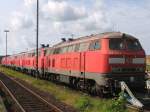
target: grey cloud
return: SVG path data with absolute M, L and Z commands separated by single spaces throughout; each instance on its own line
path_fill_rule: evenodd
M 25 13 L 23 13 L 17 12 L 13 14 L 13 17 L 10 24 L 11 24 L 12 29 L 15 30 L 26 29 L 31 28 L 34 24 L 33 19 L 32 21 L 32 17 L 31 19 L 30 16 Z
M 149 35 L 149 30 L 150 23 L 148 15 L 149 15 L 150 6 L 145 7 L 141 5 L 136 5 L 124 3 L 118 2 L 117 7 L 112 7 L 110 12 L 108 8 L 107 11 L 107 18 L 111 18 L 109 19 L 113 22 L 111 23 L 115 23 L 116 28 L 114 28 L 118 31 L 125 32 L 133 35 L 137 37 L 141 42 L 143 46 L 147 53 L 150 53 L 150 49 L 147 47 L 149 46 L 147 42 L 148 41 L 150 41 Z
M 56 0 L 44 0 L 40 5 L 40 20 L 39 39 L 40 39 L 39 43 L 53 44 L 59 42 L 61 37 L 68 36 L 69 36 L 74 33 L 75 37 L 86 35 L 90 35 L 92 33 L 99 33 L 105 31 L 111 30 L 112 26 L 105 14 L 106 14 L 104 7 L 103 9 L 103 4 L 102 0 L 95 2 L 97 3 L 93 2 L 94 3 L 90 5 L 90 8 L 87 8 L 84 4 L 80 4 L 80 7 L 72 3 L 67 0 L 59 1 L 61 0 L 54 1 Z M 36 12 L 35 8 L 35 4 L 33 4 L 28 1 L 28 5 L 25 5 L 25 7 L 14 15 L 11 22 L 13 23 L 11 27 L 14 32 L 12 35 L 13 36 L 14 46 L 12 46 L 12 52 L 14 48 L 15 49 L 19 52 L 19 51 L 24 50 L 27 48 L 31 49 L 36 46 L 35 45 L 35 32 L 36 24 L 35 26 L 36 20 Z M 17 41 L 15 40 L 19 40 L 19 42 Z
M 49 19 L 50 21 L 50 19 L 54 21 L 72 21 L 80 19 L 87 17 L 87 14 L 84 8 L 84 7 L 77 8 L 77 7 L 71 5 L 65 1 L 64 3 L 64 1 L 62 2 L 54 1 L 56 2 L 52 1 L 49 1 L 47 5 L 46 3 L 45 5 L 42 10 L 43 10 L 44 15 L 43 13 L 45 19 Z
M 25 24 L 22 24 L 22 28 L 26 28 L 24 29 L 30 28 L 34 25 L 33 21 L 31 19 L 25 18 L 27 19 L 23 19 L 23 22 L 21 22 Z

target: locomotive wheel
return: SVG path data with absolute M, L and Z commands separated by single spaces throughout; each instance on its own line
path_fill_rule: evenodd
M 94 85 L 89 85 L 89 87 L 87 89 L 88 93 L 92 95 L 96 95 L 97 91 L 96 90 L 96 86 Z
M 71 87 L 77 89 L 77 87 L 78 79 L 76 78 L 71 77 L 70 79 L 70 83 Z
M 100 86 L 96 84 L 96 93 L 99 97 L 104 98 L 105 94 L 104 93 L 104 87 L 102 86 Z
M 87 89 L 88 93 L 92 95 L 96 95 L 96 85 L 95 81 L 91 80 L 88 80 L 86 84 L 87 85 Z
M 101 88 L 98 89 L 100 90 L 96 90 L 96 93 L 99 97 L 104 98 L 104 96 L 103 89 Z
M 73 80 L 74 80 L 71 76 L 69 79 L 69 83 L 70 87 L 74 88 L 74 85 Z
M 45 75 L 45 80 L 49 80 L 49 74 L 47 72 Z
M 79 80 L 77 83 L 77 89 L 82 90 L 84 90 L 84 81 L 83 80 Z

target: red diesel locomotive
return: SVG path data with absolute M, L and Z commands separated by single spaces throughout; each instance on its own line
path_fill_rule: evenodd
M 39 77 L 47 79 L 54 81 L 58 81 L 62 82 L 67 83 L 72 86 L 79 89 L 85 89 L 90 92 L 100 95 L 107 93 L 111 93 L 119 86 L 118 81 L 125 81 L 130 87 L 139 88 L 143 89 L 145 85 L 145 53 L 138 40 L 134 37 L 130 35 L 124 33 L 116 32 L 108 32 L 105 33 L 94 35 L 83 37 L 76 39 L 70 39 L 66 41 L 65 39 L 60 43 L 51 47 L 44 48 L 40 48 L 38 53 L 39 57 Z M 13 68 L 17 70 L 23 71 L 35 75 L 36 73 L 36 54 L 34 49 L 33 51 L 25 52 L 15 55 L 10 56 L 6 58 L 6 57 L 2 59 L 2 64 Z

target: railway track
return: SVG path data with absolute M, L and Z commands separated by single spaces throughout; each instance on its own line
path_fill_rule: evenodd
M 16 79 L 11 78 L 8 76 L 2 73 L 0 73 L 0 81 L 1 85 L 5 88 L 11 97 L 17 105 L 19 109 L 19 112 L 48 112 L 63 112 L 63 111 L 54 105 L 48 102 L 42 98 L 37 94 L 24 86 L 20 83 L 15 80 Z

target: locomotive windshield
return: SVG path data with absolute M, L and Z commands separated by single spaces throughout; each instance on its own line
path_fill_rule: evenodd
M 142 49 L 142 48 L 138 40 L 134 39 L 127 39 L 117 38 L 113 38 L 109 40 L 109 48 L 112 50 L 137 50 L 135 51 L 140 50 Z
M 123 39 L 113 38 L 114 39 L 110 39 L 109 44 L 109 48 L 112 50 L 123 50 L 125 48 Z
M 127 40 L 126 41 L 127 45 L 127 49 L 130 50 L 141 50 L 142 48 L 138 40 L 133 40 L 129 39 Z

